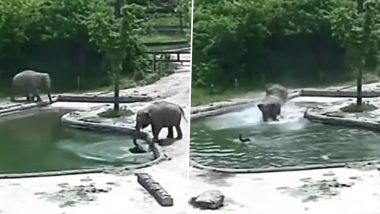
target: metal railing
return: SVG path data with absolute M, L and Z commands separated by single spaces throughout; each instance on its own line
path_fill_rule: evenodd
M 153 72 L 156 72 L 160 63 L 165 63 L 165 67 L 169 67 L 169 63 L 180 63 L 189 62 L 190 64 L 191 60 L 189 59 L 185 59 L 181 58 L 181 55 L 184 55 L 191 54 L 190 47 L 185 47 L 187 48 L 175 49 L 177 50 L 159 51 L 148 51 L 144 53 L 152 55 L 151 60 Z

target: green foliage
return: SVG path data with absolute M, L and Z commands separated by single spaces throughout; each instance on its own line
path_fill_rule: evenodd
M 139 57 L 141 53 L 139 43 L 138 36 L 142 34 L 143 28 L 142 18 L 144 15 L 144 11 L 142 7 L 135 4 L 130 5 L 127 5 L 122 8 L 121 18 L 116 18 L 111 8 L 104 7 L 104 10 L 89 15 L 84 21 L 88 29 L 90 40 L 98 46 L 101 52 L 103 52 L 110 57 L 112 72 L 119 74 L 123 68 L 123 62 L 127 56 L 131 58 L 130 63 L 136 63 L 136 57 Z M 138 59 L 137 62 L 141 62 Z M 135 66 L 131 66 L 132 69 Z
M 182 15 L 186 23 L 191 23 L 191 17 L 192 9 L 191 11 L 192 5 L 192 1 L 190 0 L 177 0 L 176 5 L 176 11 Z
M 195 0 L 193 40 L 193 87 L 208 87 L 212 84 L 221 87 L 232 88 L 236 77 L 242 85 L 250 85 L 263 86 L 267 82 L 276 82 L 295 86 L 325 83 L 329 83 L 346 80 L 352 77 L 351 67 L 354 63 L 348 59 L 351 49 L 347 47 L 355 43 L 351 41 L 369 41 L 365 44 L 370 49 L 366 52 L 367 57 L 372 59 L 372 64 L 368 63 L 368 66 L 376 66 L 376 62 L 380 27 L 375 8 L 379 8 L 379 1 L 370 0 L 374 8 L 365 16 L 357 17 L 355 1 L 347 0 L 261 0 L 254 1 L 238 0 L 221 0 L 217 1 L 205 0 Z M 364 34 L 356 35 L 357 28 L 351 26 L 359 26 L 360 23 L 366 23 L 364 28 L 368 39 L 363 38 Z
M 123 70 L 124 65 L 128 66 L 127 69 L 134 73 L 141 63 L 142 56 L 141 46 L 139 46 L 139 35 L 141 35 L 144 29 L 143 26 L 144 9 L 141 5 L 133 4 L 124 5 L 120 10 L 120 19 L 118 16 L 118 11 L 112 12 L 108 7 L 98 13 L 90 14 L 85 20 L 91 41 L 95 43 L 103 53 L 107 56 L 110 61 L 110 66 L 109 71 L 113 78 L 113 81 L 115 85 L 115 105 L 114 110 L 117 111 L 119 107 L 118 99 L 120 75 Z
M 55 84 L 60 81 L 70 84 L 71 90 L 76 84 L 77 76 L 80 76 L 81 84 L 88 82 L 102 84 L 108 84 L 107 71 L 111 74 L 120 74 L 133 76 L 134 72 L 144 72 L 147 65 L 146 57 L 143 53 L 146 49 L 141 43 L 141 38 L 146 35 L 146 18 L 145 9 L 155 5 L 145 0 L 20 0 L 5 0 L 0 2 L 0 79 L 8 84 L 10 78 L 21 69 L 27 68 L 51 72 Z M 69 76 L 72 79 L 63 79 L 64 75 Z
M 377 23 L 380 23 L 380 15 L 377 14 L 376 8 L 380 8 L 380 2 L 378 1 L 367 0 L 364 5 L 364 13 L 358 13 L 356 3 L 351 2 L 343 4 L 336 10 L 331 13 L 329 17 L 332 23 L 333 35 L 341 41 L 341 43 L 350 53 L 351 59 L 354 63 L 353 66 L 358 67 L 362 67 L 366 65 L 366 59 L 372 56 L 369 55 L 378 56 L 380 37 L 380 28 Z
M 43 1 L 33 0 L 5 0 L 0 3 L 0 38 L 2 38 L 0 44 L 0 57 L 5 54 L 5 49 L 15 52 L 19 51 L 21 45 L 30 40 L 30 36 L 27 32 L 33 31 L 33 28 L 36 27 L 42 18 L 40 9 L 44 7 Z

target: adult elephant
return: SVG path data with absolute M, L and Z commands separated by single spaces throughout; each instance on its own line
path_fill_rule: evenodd
M 138 111 L 136 117 L 136 125 L 135 127 L 137 131 L 145 128 L 149 125 L 151 125 L 153 136 L 153 141 L 158 141 L 158 137 L 161 129 L 165 127 L 168 128 L 168 133 L 167 138 L 173 138 L 173 127 L 177 128 L 176 129 L 177 135 L 177 139 L 182 139 L 183 135 L 180 126 L 182 115 L 186 122 L 187 120 L 185 117 L 183 109 L 179 105 L 165 101 L 159 101 L 155 102 L 143 109 Z
M 287 100 L 288 96 L 288 93 L 286 88 L 278 84 L 274 84 L 266 90 L 266 94 L 264 99 L 260 102 L 258 103 L 258 107 L 262 113 L 262 117 L 264 122 L 266 122 L 270 119 L 276 121 L 279 119 L 277 118 L 281 113 L 281 108 Z
M 14 76 L 12 81 L 13 87 L 13 91 L 11 96 L 11 100 L 15 102 L 15 95 L 17 94 L 21 94 L 25 96 L 26 96 L 27 101 L 32 101 L 32 102 L 36 99 L 37 102 L 42 101 L 42 100 L 39 94 L 40 92 L 44 92 L 47 93 L 50 103 L 52 103 L 52 100 L 50 92 L 51 88 L 51 79 L 49 74 L 48 73 L 44 73 L 38 72 L 31 70 L 24 70 Z

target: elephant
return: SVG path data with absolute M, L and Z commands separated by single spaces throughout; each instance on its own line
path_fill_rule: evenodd
M 135 127 L 137 131 L 145 128 L 149 125 L 151 125 L 153 136 L 153 141 L 158 141 L 158 137 L 161 129 L 165 127 L 168 128 L 168 133 L 167 138 L 173 138 L 173 127 L 177 128 L 176 129 L 177 135 L 177 139 L 182 139 L 183 135 L 180 126 L 182 115 L 186 122 L 187 122 L 184 112 L 181 106 L 167 101 L 157 101 L 143 109 L 138 111 L 136 115 L 136 125 Z
M 262 117 L 264 122 L 267 122 L 269 118 L 270 119 L 277 121 L 277 116 L 281 114 L 281 109 L 282 105 L 286 102 L 288 97 L 288 93 L 286 88 L 280 85 L 276 84 L 274 84 L 266 90 L 266 94 L 265 97 L 257 106 L 262 113 Z
M 14 101 L 15 99 L 15 94 L 19 93 L 25 95 L 28 102 L 30 101 L 33 102 L 36 98 L 38 102 L 42 101 L 41 97 L 39 95 L 40 92 L 44 92 L 47 93 L 50 103 L 52 103 L 52 100 L 50 92 L 51 88 L 51 79 L 49 74 L 48 73 L 44 73 L 38 72 L 31 70 L 25 70 L 15 75 L 12 82 L 13 86 L 13 91 L 11 96 L 11 100 Z

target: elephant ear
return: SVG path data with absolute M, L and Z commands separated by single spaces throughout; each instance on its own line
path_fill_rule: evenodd
M 262 111 L 264 107 L 265 106 L 261 103 L 262 104 L 258 104 L 257 107 Z
M 45 82 L 47 83 L 45 83 L 50 90 L 51 84 L 51 79 L 49 74 L 47 72 L 44 76 Z
M 150 119 L 151 115 L 151 113 L 147 110 L 142 110 L 144 111 L 140 111 L 140 114 L 145 116 L 146 118 Z
M 50 89 L 51 85 L 50 77 L 49 74 L 42 74 L 40 77 L 40 85 L 46 90 Z

